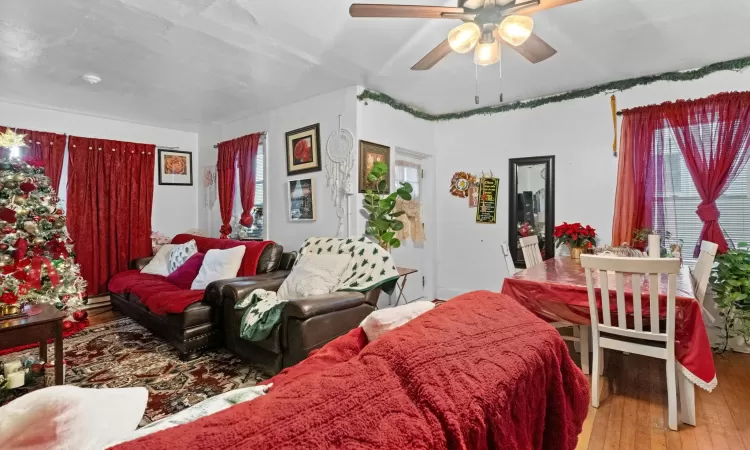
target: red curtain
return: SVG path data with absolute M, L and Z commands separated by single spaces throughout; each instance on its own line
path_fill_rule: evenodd
M 250 213 L 254 205 L 256 186 L 256 166 L 258 149 L 260 137 L 260 133 L 256 133 L 239 138 L 240 142 L 238 156 L 238 163 L 240 179 L 240 190 L 241 202 L 243 210 L 240 222 L 244 227 L 250 227 L 253 223 L 253 219 Z
M 27 146 L 21 149 L 21 159 L 29 163 L 38 162 L 45 169 L 45 173 L 51 180 L 51 186 L 58 192 L 62 171 L 66 139 L 66 135 L 16 128 L 11 128 L 15 133 L 27 135 L 25 139 Z M 1 156 L 8 157 L 10 152 L 8 149 L 2 149 Z M 0 133 L 4 133 L 8 127 L 1 126 Z
M 88 294 L 93 295 L 107 291 L 106 284 L 109 278 L 116 273 L 128 269 L 128 263 L 133 259 L 151 255 L 151 219 L 154 183 L 155 145 L 150 145 L 70 136 L 69 145 L 68 228 L 75 243 L 77 261 L 81 266 L 81 273 L 88 283 Z
M 239 147 L 236 140 L 218 143 L 218 152 L 217 173 L 219 202 L 222 225 L 220 229 L 221 234 L 220 238 L 226 239 L 232 230 L 230 225 L 234 195 L 235 179 L 235 165 Z
M 719 224 L 720 213 L 715 202 L 746 164 L 750 155 L 750 92 L 742 93 L 724 93 L 697 100 L 683 101 L 661 105 L 667 120 L 685 160 L 686 165 L 702 201 L 695 212 L 703 222 L 703 226 L 698 243 L 694 251 L 694 256 L 698 256 L 702 239 L 718 244 L 720 254 L 727 251 L 727 243 Z
M 647 108 L 640 108 L 624 111 L 621 132 L 621 141 L 612 235 L 612 246 L 618 246 L 624 243 L 631 243 L 634 231 L 641 228 L 653 228 L 654 201 L 661 201 L 656 198 L 656 192 L 663 183 L 662 161 L 665 146 L 663 129 L 665 123 L 663 115 L 660 111 Z

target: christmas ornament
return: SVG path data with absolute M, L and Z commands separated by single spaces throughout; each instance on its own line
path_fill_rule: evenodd
M 23 192 L 28 193 L 29 193 L 37 189 L 37 186 L 32 183 L 27 181 L 20 184 L 19 187 Z
M 29 211 L 27 209 L 23 208 L 18 208 L 16 211 L 17 215 L 19 215 L 23 216 L 27 215 Z
M 38 231 L 38 226 L 35 222 L 31 221 L 25 221 L 23 225 L 25 231 L 31 234 L 36 234 Z
M 40 237 L 37 237 L 33 239 L 32 244 L 36 246 L 38 246 L 42 245 L 46 242 L 45 239 Z
M 32 220 L 36 222 L 38 222 L 42 220 L 42 217 L 40 216 L 34 215 L 36 216 L 32 216 Z
M 8 250 L 9 249 L 9 245 L 5 243 L 0 243 L 0 251 L 4 252 Z
M 20 183 L 25 181 L 27 177 L 25 175 L 21 174 L 17 174 L 13 176 L 13 181 Z
M 14 147 L 26 147 L 25 139 L 26 135 L 24 134 L 17 134 L 9 128 L 4 133 L 0 133 L 0 147 L 2 147 L 10 149 Z
M 2 207 L 4 208 L 0 208 L 0 219 L 7 223 L 15 223 L 16 221 L 16 212 L 8 208 Z
M 17 205 L 22 205 L 26 203 L 26 198 L 22 196 L 16 196 L 13 200 L 13 202 Z
M 66 320 L 64 320 L 63 323 L 63 329 L 64 331 L 68 331 L 72 330 L 73 326 L 73 322 Z
M 8 226 L 4 226 L 1 231 L 4 233 L 2 234 L 10 234 L 14 232 L 15 230 L 15 228 Z
M 88 312 L 84 310 L 78 310 L 80 311 L 76 311 L 73 315 L 73 317 L 76 321 L 81 322 L 87 319 L 88 315 Z
M 55 222 L 54 224 L 56 228 L 61 228 L 65 227 L 65 222 L 66 224 L 65 218 L 62 216 L 60 216 Z

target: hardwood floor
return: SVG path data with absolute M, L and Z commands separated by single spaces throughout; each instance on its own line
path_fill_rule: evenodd
M 619 352 L 606 352 L 605 357 L 605 370 L 603 378 L 602 400 L 599 409 L 590 408 L 576 449 L 695 449 L 699 450 L 724 449 L 750 449 L 750 355 L 731 353 L 714 357 L 719 385 L 711 394 L 696 387 L 696 405 L 697 427 L 680 424 L 679 432 L 670 431 L 667 425 L 666 373 L 664 363 L 655 359 L 636 355 L 624 355 Z
M 89 326 L 93 326 L 108 322 L 115 320 L 121 316 L 121 314 L 117 312 L 113 311 L 112 306 L 106 306 L 99 308 L 93 308 L 89 310 Z

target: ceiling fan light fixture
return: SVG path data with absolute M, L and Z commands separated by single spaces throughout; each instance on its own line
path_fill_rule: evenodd
M 482 32 L 480 27 L 475 23 L 471 22 L 467 22 L 451 30 L 448 35 L 448 41 L 451 48 L 458 53 L 467 53 L 476 45 L 480 38 Z
M 503 19 L 503 20 L 498 27 L 498 35 L 505 41 L 514 46 L 523 45 L 533 32 L 534 21 L 531 17 L 518 15 L 511 15 Z
M 492 65 L 499 62 L 501 57 L 499 42 L 493 40 L 491 41 L 479 42 L 476 46 L 474 57 L 475 64 L 482 66 Z

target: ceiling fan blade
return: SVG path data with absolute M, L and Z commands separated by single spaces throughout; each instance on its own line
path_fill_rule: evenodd
M 557 51 L 546 42 L 533 32 L 526 41 L 519 46 L 515 46 L 510 45 L 508 46 L 516 51 L 531 62 L 535 64 L 545 60 L 557 53 Z
M 473 13 L 443 13 L 440 17 L 447 19 L 455 19 L 467 21 L 472 21 L 476 18 L 477 14 Z
M 406 5 L 365 4 L 352 4 L 350 7 L 350 15 L 353 17 L 394 18 L 418 18 L 441 19 L 443 13 L 464 13 L 464 9 L 459 7 L 418 6 Z
M 446 39 L 431 51 L 416 64 L 410 70 L 427 70 L 431 68 L 445 57 L 452 52 L 450 45 L 447 39 Z
M 518 9 L 513 11 L 513 14 L 529 15 L 545 10 L 553 8 L 558 7 L 577 2 L 582 0 L 540 0 L 540 4 Z M 516 2 L 520 4 L 520 1 Z

